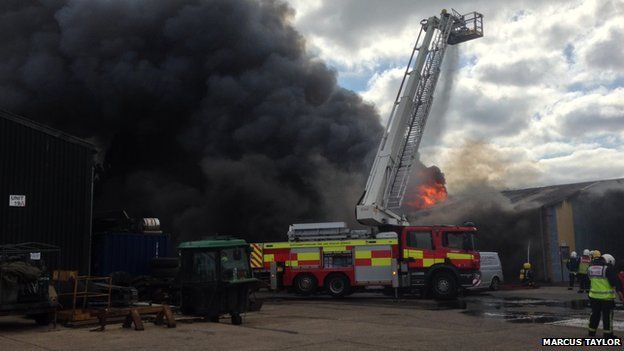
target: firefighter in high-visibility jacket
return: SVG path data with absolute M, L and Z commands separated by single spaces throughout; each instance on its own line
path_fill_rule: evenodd
M 531 287 L 535 287 L 534 278 L 534 274 L 530 263 L 526 262 L 527 263 L 524 263 L 519 275 L 520 280 L 523 284 L 528 286 Z
M 613 310 L 615 306 L 615 297 L 624 302 L 624 297 L 622 294 L 622 288 L 614 266 L 615 260 L 613 256 L 609 254 L 604 254 L 600 259 L 596 259 L 588 269 L 588 276 L 590 280 L 590 287 L 589 294 L 591 309 L 591 314 L 588 328 L 589 332 L 589 336 L 595 336 L 602 315 L 603 327 L 603 337 L 608 338 L 614 337 L 613 332 Z
M 591 262 L 590 251 L 587 249 L 585 249 L 580 259 L 578 271 L 578 275 L 579 287 L 578 293 L 583 293 L 584 291 L 589 289 L 589 280 L 587 276 L 587 271 L 589 267 Z

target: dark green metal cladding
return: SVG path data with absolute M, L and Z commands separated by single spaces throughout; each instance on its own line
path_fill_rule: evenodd
M 179 245 L 177 249 L 191 249 L 214 248 L 222 248 L 235 247 L 246 246 L 248 245 L 245 240 L 239 239 L 234 239 L 222 240 L 216 239 L 214 240 L 204 240 L 184 242 Z
M 28 242 L 36 242 L 59 246 L 61 251 L 53 257 L 44 258 L 49 269 L 64 269 L 79 270 L 81 274 L 89 274 L 93 172 L 93 157 L 96 151 L 94 146 L 75 137 L 0 109 L 0 244 L 14 244 Z M 25 206 L 9 206 L 10 195 L 20 195 L 25 197 Z

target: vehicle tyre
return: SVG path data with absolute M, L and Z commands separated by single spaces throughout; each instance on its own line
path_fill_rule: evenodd
M 45 326 L 49 325 L 52 319 L 52 317 L 51 313 L 42 313 L 34 316 L 35 321 L 38 325 Z
M 490 285 L 489 289 L 493 291 L 499 290 L 500 286 L 500 281 L 498 277 L 493 277 L 493 278 Z
M 231 315 L 231 323 L 234 325 L 241 325 L 242 323 L 242 318 L 240 314 L 236 313 Z
M 348 279 L 345 275 L 341 274 L 330 274 L 325 280 L 325 286 L 329 294 L 333 297 L 342 297 L 348 294 L 351 289 L 351 287 Z
M 176 257 L 160 257 L 158 258 L 153 258 L 151 262 L 151 267 L 154 268 L 177 268 L 179 265 L 179 259 Z
M 309 274 L 301 274 L 296 277 L 294 281 L 294 286 L 296 293 L 306 296 L 311 294 L 315 292 L 318 286 L 317 281 L 315 277 Z
M 458 293 L 457 288 L 457 283 L 455 277 L 451 274 L 447 272 L 440 272 L 435 274 L 431 280 L 431 289 L 433 294 L 436 299 L 447 300 L 456 298 Z

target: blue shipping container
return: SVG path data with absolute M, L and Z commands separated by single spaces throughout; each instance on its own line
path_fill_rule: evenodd
M 168 234 L 156 234 L 134 233 L 117 232 L 111 233 L 94 234 L 93 238 L 92 261 L 93 274 L 103 276 L 107 275 L 113 272 L 122 271 L 127 272 L 134 276 L 139 275 L 148 275 L 150 272 L 150 263 L 153 258 L 160 257 L 169 257 L 171 252 L 171 246 L 170 239 Z

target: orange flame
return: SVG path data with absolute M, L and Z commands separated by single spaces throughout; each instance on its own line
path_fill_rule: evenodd
M 447 199 L 447 192 L 444 184 L 438 183 L 434 183 L 432 184 L 421 184 L 417 186 L 416 190 L 409 195 L 407 200 L 405 204 L 416 209 L 422 209 L 430 207 L 434 205 Z

